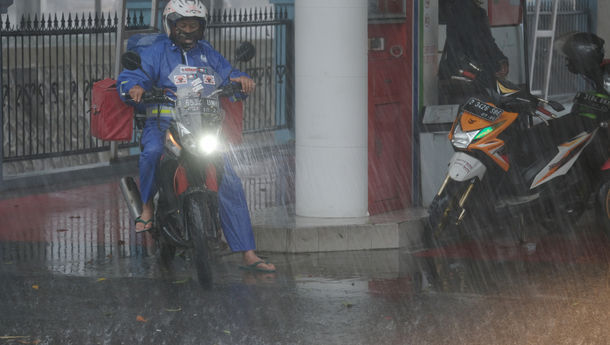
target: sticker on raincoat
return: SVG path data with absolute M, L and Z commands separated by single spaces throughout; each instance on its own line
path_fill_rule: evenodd
M 214 75 L 210 75 L 206 74 L 204 75 L 203 76 L 203 82 L 206 84 L 211 85 L 215 85 L 215 79 Z
M 177 85 L 182 85 L 187 84 L 188 80 L 186 75 L 175 75 L 174 78 L 174 84 Z
M 203 81 L 199 78 L 197 78 L 192 81 L 192 85 L 195 86 L 200 85 L 202 82 Z
M 193 74 L 197 73 L 198 69 L 197 67 L 191 67 L 185 66 L 187 67 L 181 67 L 180 69 L 180 73 L 184 73 Z
M 203 89 L 204 88 L 203 85 L 199 84 L 197 85 L 195 85 L 192 90 L 194 91 L 192 92 L 197 92 Z

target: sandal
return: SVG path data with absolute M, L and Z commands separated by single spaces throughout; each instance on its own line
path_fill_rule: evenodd
M 242 265 L 238 266 L 239 268 L 240 269 L 248 271 L 262 272 L 267 273 L 273 273 L 277 271 L 275 270 L 269 269 L 265 269 L 261 267 L 258 267 L 259 265 L 264 264 L 269 264 L 269 262 L 261 260 L 249 265 Z
M 136 233 L 140 233 L 148 231 L 151 229 L 152 229 L 152 219 L 146 220 L 141 219 L 141 217 L 137 217 L 135 220 L 135 224 L 141 223 L 144 224 L 144 228 L 140 230 L 135 230 Z M 150 224 L 150 226 L 147 225 Z

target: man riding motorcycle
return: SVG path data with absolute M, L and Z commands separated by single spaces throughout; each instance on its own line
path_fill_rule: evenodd
M 170 0 L 164 9 L 162 21 L 167 37 L 158 40 L 141 51 L 142 70 L 123 70 L 118 78 L 118 91 L 122 96 L 126 91 L 133 102 L 138 103 L 142 100 L 142 95 L 153 87 L 176 90 L 176 86 L 168 77 L 177 65 L 182 64 L 194 67 L 210 67 L 231 81 L 241 83 L 244 98 L 255 89 L 255 83 L 247 74 L 233 69 L 229 62 L 207 42 L 203 38 L 207 21 L 207 10 L 201 0 Z M 254 253 L 255 243 L 249 213 L 241 181 L 232 168 L 228 158 L 224 157 L 224 174 L 218 189 L 219 209 L 221 225 L 226 239 L 232 251 L 243 253 L 243 268 L 266 272 L 275 272 L 275 266 L 262 260 Z M 146 108 L 147 118 L 143 129 L 141 142 L 143 148 L 139 160 L 141 198 L 143 203 L 142 214 L 136 220 L 136 232 L 149 231 L 152 227 L 153 210 L 152 199 L 156 192 L 155 179 L 160 158 L 163 151 L 165 133 L 169 126 L 172 118 L 173 108 L 154 105 Z

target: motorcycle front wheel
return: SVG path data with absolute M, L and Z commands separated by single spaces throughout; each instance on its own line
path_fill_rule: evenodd
M 213 273 L 212 268 L 213 260 L 212 253 L 208 244 L 208 240 L 206 235 L 213 226 L 211 217 L 208 206 L 205 202 L 204 196 L 194 195 L 185 200 L 184 208 L 185 212 L 187 230 L 191 238 L 193 249 L 193 257 L 199 283 L 205 288 L 211 288 L 213 283 Z
M 168 268 L 170 267 L 176 254 L 176 249 L 175 245 L 162 235 L 160 235 L 156 241 L 158 246 L 159 254 L 159 260 L 163 267 Z
M 610 178 L 605 178 L 604 182 L 598 192 L 597 197 L 596 217 L 599 225 L 606 234 L 610 236 Z

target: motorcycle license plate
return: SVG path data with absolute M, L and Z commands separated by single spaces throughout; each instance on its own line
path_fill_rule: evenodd
M 202 109 L 203 113 L 214 114 L 218 113 L 219 111 L 219 101 L 216 99 L 204 99 L 202 103 Z
M 610 101 L 608 100 L 589 93 L 578 92 L 574 100 L 575 105 L 580 105 L 591 109 L 598 112 L 605 113 L 610 111 Z
M 217 99 L 211 99 L 203 98 L 205 99 L 197 98 L 188 98 L 183 100 L 180 106 L 187 112 L 214 114 L 219 112 L 219 103 Z
M 463 106 L 463 110 L 468 112 L 478 117 L 490 122 L 494 122 L 500 117 L 504 110 L 490 105 L 478 99 L 474 98 L 470 98 Z

